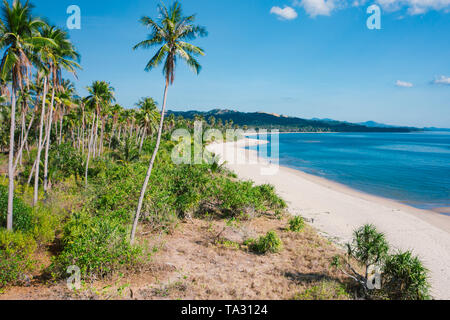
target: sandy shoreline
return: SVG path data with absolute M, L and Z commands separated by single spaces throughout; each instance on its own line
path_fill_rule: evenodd
M 275 186 L 278 194 L 288 202 L 290 212 L 305 217 L 323 235 L 339 244 L 343 244 L 351 239 L 353 230 L 367 223 L 372 223 L 381 231 L 385 233 L 393 249 L 411 250 L 422 259 L 431 274 L 432 294 L 435 299 L 450 299 L 450 217 L 430 211 L 417 209 L 395 201 L 360 192 L 340 184 L 296 170 L 281 166 L 277 169 L 263 159 L 257 159 L 256 151 L 243 149 L 247 146 L 262 143 L 254 139 L 244 139 L 234 143 L 230 142 L 222 144 L 215 143 L 208 146 L 208 150 L 220 155 L 230 169 L 236 172 L 241 178 L 253 180 L 257 184 L 269 183 Z M 261 173 L 270 169 L 275 173 L 271 175 L 265 175 Z M 236 163 L 237 158 L 242 160 Z

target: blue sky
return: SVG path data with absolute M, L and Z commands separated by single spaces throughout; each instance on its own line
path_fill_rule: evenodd
M 369 30 L 366 25 L 368 6 L 375 2 L 357 2 L 342 0 L 181 0 L 186 14 L 197 13 L 197 22 L 207 27 L 210 36 L 194 42 L 206 50 L 206 56 L 200 59 L 204 69 L 198 77 L 180 63 L 178 67 L 174 86 L 170 87 L 168 105 L 171 110 L 210 110 L 216 108 L 225 108 L 248 112 L 263 111 L 307 118 L 330 118 L 355 122 L 371 120 L 402 125 L 450 127 L 450 0 L 377 0 L 381 8 L 381 30 Z M 76 83 L 81 95 L 86 94 L 85 87 L 95 80 L 108 80 L 115 89 L 118 103 L 130 108 L 140 97 L 151 96 L 161 102 L 164 83 L 161 71 L 144 72 L 144 66 L 154 51 L 148 50 L 132 51 L 132 46 L 146 37 L 147 30 L 137 22 L 142 15 L 157 16 L 157 1 L 147 0 L 57 0 L 35 0 L 35 13 L 49 18 L 54 25 L 65 26 L 68 15 L 65 10 L 73 3 L 81 8 L 82 23 L 81 30 L 70 30 L 70 36 L 82 55 L 81 63 L 83 68 Z

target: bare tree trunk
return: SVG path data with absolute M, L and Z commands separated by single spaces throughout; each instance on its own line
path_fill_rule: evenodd
M 135 215 L 130 238 L 130 243 L 133 244 L 135 240 L 136 231 L 138 223 L 140 218 L 143 202 L 148 184 L 152 171 L 153 167 L 159 148 L 163 129 L 166 104 L 167 99 L 167 95 L 169 83 L 169 79 L 166 79 L 166 82 L 164 94 L 163 104 L 161 112 L 161 117 L 156 144 L 149 166 L 142 188 L 137 208 Z
M 16 93 L 13 85 L 12 91 L 11 112 L 10 135 L 9 155 L 8 168 L 9 185 L 8 194 L 8 200 L 7 223 L 7 230 L 12 231 L 13 229 L 13 210 L 14 188 L 14 170 L 13 166 L 14 158 L 14 141 L 15 125 L 16 103 Z
M 20 144 L 19 144 L 21 147 L 24 140 L 24 134 L 26 124 L 25 121 L 25 108 L 23 108 L 22 113 L 22 118 L 21 131 Z M 20 162 L 20 165 L 22 165 L 22 154 L 23 153 L 19 152 L 17 158 Z M 16 164 L 14 167 L 14 172 L 16 172 Z M 17 162 L 17 161 L 18 160 L 14 161 Z
M 64 111 L 63 109 L 61 110 L 62 112 L 60 120 L 59 136 L 59 145 L 61 145 L 62 141 L 62 135 L 63 123 L 63 119 Z
M 25 145 L 29 135 L 30 130 L 32 126 L 35 116 L 34 112 L 33 115 L 31 119 L 24 137 L 22 140 L 22 142 L 15 161 L 14 166 L 14 171 L 16 171 L 18 163 L 19 158 L 21 159 L 22 157 L 23 149 Z
M 101 134 L 99 148 L 99 156 L 103 154 L 103 145 L 105 124 L 105 118 L 103 115 L 101 122 Z
M 99 118 L 99 115 L 97 112 L 96 117 L 96 121 L 94 137 L 93 148 L 93 158 L 96 158 L 97 154 L 98 135 Z
M 142 134 L 142 137 L 140 142 L 139 153 L 143 152 L 142 151 L 143 143 L 146 136 L 147 127 L 145 125 L 144 130 Z
M 48 190 L 48 163 L 49 149 L 51 141 L 51 132 L 53 116 L 53 110 L 55 91 L 55 85 L 53 85 L 51 102 L 49 114 L 48 125 L 48 135 L 45 148 L 44 170 L 44 193 L 46 194 Z
M 37 159 L 35 159 L 33 166 L 30 173 L 29 177 L 27 181 L 27 185 L 30 185 L 31 181 L 36 165 Z
M 38 147 L 36 161 L 35 178 L 34 185 L 34 189 L 33 206 L 36 206 L 38 201 L 39 176 L 40 159 L 41 155 L 42 147 L 42 139 L 44 122 L 45 112 L 45 104 L 47 92 L 47 77 L 44 77 L 44 86 L 42 102 L 41 119 L 40 118 L 39 136 Z
M 88 151 L 86 163 L 85 172 L 85 186 L 87 189 L 88 183 L 88 172 L 90 157 L 91 152 L 91 148 L 94 137 L 93 138 L 96 114 L 94 114 L 94 116 L 91 131 L 90 138 L 88 142 Z

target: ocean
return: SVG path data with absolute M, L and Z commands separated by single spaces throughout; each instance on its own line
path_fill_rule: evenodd
M 450 202 L 450 132 L 427 132 L 425 133 L 344 133 L 316 134 L 288 133 L 279 135 L 279 159 L 280 165 L 299 170 L 334 181 L 364 192 L 392 199 L 418 208 L 432 210 L 445 214 L 449 214 Z M 270 144 L 276 143 L 276 139 L 272 140 L 269 134 Z M 257 145 L 250 149 L 258 149 Z

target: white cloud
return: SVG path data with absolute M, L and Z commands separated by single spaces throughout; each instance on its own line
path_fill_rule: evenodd
M 286 20 L 292 20 L 297 18 L 298 16 L 297 12 L 291 7 L 287 6 L 286 5 L 283 9 L 277 6 L 275 6 L 271 8 L 270 13 L 273 14 L 277 15 L 280 18 Z
M 409 88 L 413 87 L 413 84 L 409 82 L 398 80 L 397 80 L 395 84 L 396 86 L 401 87 Z
M 443 10 L 447 12 L 450 8 L 450 0 L 375 0 L 384 10 L 391 12 L 400 10 L 403 8 L 407 8 L 407 13 L 411 15 L 423 14 L 431 10 L 437 10 L 435 11 Z
M 450 85 L 450 77 L 442 76 L 441 77 L 433 81 L 433 84 Z
M 331 13 L 336 7 L 336 5 L 335 0 L 294 0 L 294 5 L 299 7 L 303 7 L 305 11 L 309 16 L 314 17 L 321 15 L 329 16 Z
M 417 15 L 424 14 L 431 10 L 442 11 L 446 13 L 450 13 L 450 0 L 373 0 L 375 1 L 369 0 L 293 0 L 293 6 L 302 7 L 309 16 L 314 17 L 320 15 L 329 16 L 332 12 L 343 8 L 364 6 L 374 2 L 381 6 L 384 11 L 391 12 L 399 11 L 405 9 L 407 14 L 412 15 Z

